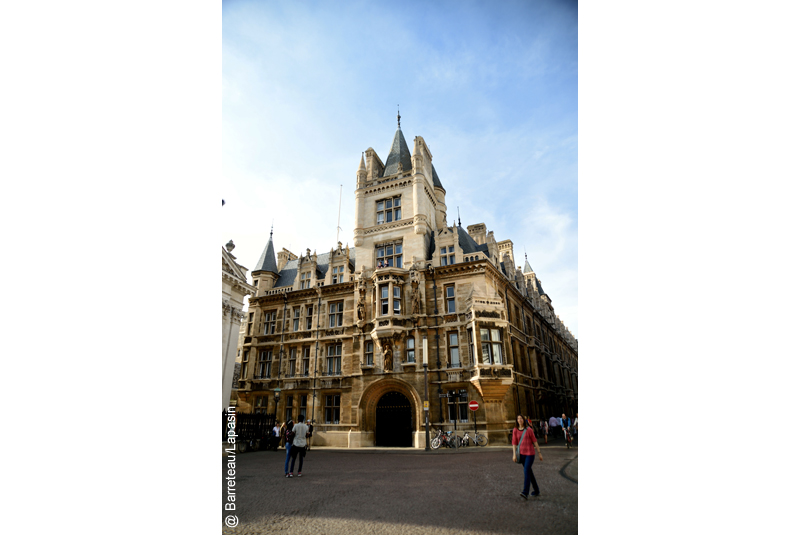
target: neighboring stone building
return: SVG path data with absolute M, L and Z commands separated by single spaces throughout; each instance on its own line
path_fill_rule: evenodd
M 231 239 L 222 251 L 222 410 L 230 406 L 237 351 L 237 343 L 241 326 L 241 321 L 244 317 L 244 297 L 251 294 L 256 290 L 253 286 L 247 283 L 247 269 L 235 262 L 236 258 L 231 253 L 235 246 Z
M 316 444 L 353 447 L 379 445 L 424 446 L 425 433 L 423 405 L 425 386 L 422 362 L 424 336 L 428 343 L 430 419 L 433 429 L 440 426 L 474 429 L 467 403 L 478 400 L 477 427 L 495 443 L 506 443 L 517 412 L 536 418 L 577 412 L 577 341 L 554 313 L 553 307 L 526 258 L 523 270 L 515 267 L 512 241 L 497 242 L 484 224 L 448 226 L 444 188 L 433 165 L 431 152 L 422 137 L 416 137 L 410 152 L 400 127 L 398 114 L 398 127 L 385 165 L 371 147 L 362 156 L 356 175 L 354 249 L 340 243 L 321 255 L 308 249 L 299 257 L 285 249 L 275 256 L 272 234 L 252 275 L 257 292 L 250 302 L 247 331 L 242 344 L 242 372 L 238 393 L 240 410 L 276 412 L 279 420 L 314 415 Z M 449 392 L 467 395 L 443 397 Z

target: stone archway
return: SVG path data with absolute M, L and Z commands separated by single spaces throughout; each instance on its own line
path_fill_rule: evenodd
M 416 390 L 409 384 L 401 380 L 388 377 L 377 381 L 368 386 L 362 395 L 358 405 L 359 415 L 359 431 L 363 432 L 372 437 L 372 445 L 375 445 L 376 419 L 378 404 L 385 395 L 392 392 L 401 394 L 407 399 L 410 406 L 411 430 L 412 435 L 420 430 L 420 422 L 425 421 L 422 412 L 422 402 Z M 410 444 L 414 446 L 414 441 Z
M 411 415 L 412 411 L 411 403 L 405 395 L 396 391 L 390 391 L 383 395 L 377 403 L 375 418 L 376 422 L 375 435 L 376 446 L 395 447 L 411 447 L 413 444 Z

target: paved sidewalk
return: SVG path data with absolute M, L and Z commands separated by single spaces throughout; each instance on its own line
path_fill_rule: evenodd
M 223 527 L 223 534 L 260 534 L 264 533 L 347 535 L 370 533 L 391 535 L 454 534 L 549 534 L 578 533 L 577 448 L 566 448 L 563 444 L 551 443 L 540 448 L 545 461 L 534 461 L 534 473 L 542 493 L 540 498 L 524 500 L 517 494 L 522 490 L 522 469 L 512 461 L 510 446 L 474 447 L 428 451 L 403 448 L 373 448 L 347 449 L 315 447 L 308 453 L 302 478 L 284 478 L 285 452 L 254 452 L 236 456 L 236 511 L 223 511 L 222 517 L 235 513 L 238 523 L 236 528 Z M 228 492 L 223 480 L 223 495 Z M 223 473 L 228 469 L 223 461 Z

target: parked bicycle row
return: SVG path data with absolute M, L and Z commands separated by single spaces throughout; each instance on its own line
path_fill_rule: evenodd
M 478 433 L 471 434 L 467 430 L 462 437 L 453 431 L 436 430 L 431 440 L 430 445 L 432 449 L 437 449 L 442 446 L 453 448 L 466 447 L 470 445 L 470 442 L 477 446 L 485 446 L 489 443 L 485 435 Z

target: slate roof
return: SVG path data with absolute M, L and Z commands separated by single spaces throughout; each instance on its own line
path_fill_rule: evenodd
M 446 191 L 444 187 L 442 185 L 440 181 L 437 173 L 434 166 L 432 165 L 433 184 L 434 186 Z
M 470 236 L 468 232 L 459 225 L 457 228 L 459 245 L 462 249 L 465 254 L 474 253 L 479 251 L 477 242 Z
M 523 273 L 529 273 L 533 272 L 532 268 L 529 263 L 526 256 L 525 265 L 524 263 Z
M 279 276 L 273 288 L 292 286 L 297 275 L 299 258 L 288 262 L 279 273 Z M 330 263 L 330 253 L 317 254 L 317 278 L 320 279 L 326 276 Z M 355 248 L 350 248 L 349 266 L 354 269 L 356 255 Z
M 488 256 L 488 244 L 478 244 L 475 241 L 463 227 L 459 226 L 457 228 L 459 246 L 460 246 L 464 254 L 470 254 L 480 252 L 484 253 L 487 258 Z M 431 260 L 436 249 L 435 238 L 436 240 L 435 232 L 431 231 L 430 236 L 427 260 Z
M 272 238 L 272 233 L 270 236 L 268 243 L 254 269 L 253 272 L 260 271 L 269 271 L 278 274 L 276 259 Z
M 402 162 L 403 171 L 411 171 L 412 167 L 411 158 L 411 154 L 409 150 L 400 127 L 398 125 L 391 147 L 382 176 L 389 176 L 398 173 L 398 162 Z
M 543 289 L 540 281 L 537 276 L 536 280 L 536 284 L 538 292 L 542 295 L 546 295 L 545 291 Z

